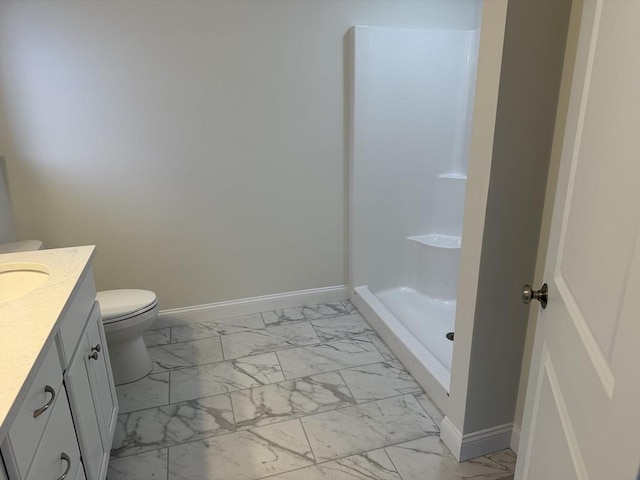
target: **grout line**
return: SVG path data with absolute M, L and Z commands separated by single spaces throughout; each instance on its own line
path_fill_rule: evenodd
M 170 451 L 169 447 L 166 448 L 167 452 L 166 469 L 166 480 L 169 480 L 169 475 L 170 457 Z
M 297 418 L 297 419 L 300 425 L 305 436 L 305 438 L 309 447 L 309 449 L 313 457 L 313 464 L 317 466 L 317 458 L 310 441 L 302 420 L 302 417 Z
M 418 399 L 417 400 L 416 393 L 420 395 L 425 394 L 433 404 L 433 400 L 429 396 L 423 389 L 421 393 L 416 392 L 412 393 L 412 394 L 417 401 L 420 406 L 421 409 L 425 412 L 427 416 L 434 424 L 438 430 L 439 431 L 441 431 L 441 427 L 440 425 L 431 415 Z
M 347 389 L 355 403 L 355 405 L 358 405 L 359 403 L 348 384 L 342 374 L 342 370 L 337 370 L 337 374 L 339 375 Z
M 386 446 L 382 448 L 385 454 L 389 460 L 391 464 L 394 468 L 401 480 L 404 480 L 404 478 L 398 469 L 397 465 L 395 463 L 391 457 L 391 456 L 387 450 L 387 448 L 390 446 Z
M 227 359 L 225 358 L 224 349 L 221 339 L 221 336 L 218 337 L 218 342 L 220 346 L 221 353 L 223 360 L 222 360 L 223 362 L 232 359 Z
M 280 368 L 280 373 L 281 373 L 284 380 L 282 381 L 287 381 L 288 379 L 287 380 L 284 373 L 284 369 L 280 360 L 278 353 L 278 351 L 274 351 L 276 352 L 272 352 L 275 354 L 278 365 Z M 269 384 L 276 384 L 281 382 L 273 382 Z

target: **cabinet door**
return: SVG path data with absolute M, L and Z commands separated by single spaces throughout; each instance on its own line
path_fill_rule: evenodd
M 106 466 L 108 462 L 109 450 L 104 448 L 99 423 L 99 418 L 95 411 L 89 374 L 90 368 L 90 357 L 91 349 L 86 329 L 80 338 L 78 347 L 69 367 L 65 373 L 64 378 L 81 451 L 86 475 L 89 480 L 102 480 L 106 475 Z
M 78 478 L 78 469 L 82 468 L 80 454 L 68 403 L 64 394 L 66 389 L 62 388 L 59 393 L 61 397 L 54 405 L 52 413 L 27 475 L 26 480 L 34 480 L 68 478 Z
M 110 450 L 112 443 L 116 425 L 118 408 L 116 393 L 112 374 L 110 360 L 104 332 L 100 310 L 96 302 L 93 309 L 86 329 L 87 335 L 92 351 L 91 361 L 87 362 L 90 369 L 89 375 L 94 405 L 99 418 L 102 438 L 105 449 Z
M 95 303 L 73 359 L 64 377 L 69 392 L 70 402 L 85 467 L 87 480 L 103 480 L 106 476 L 108 462 L 117 420 L 117 400 L 99 306 Z

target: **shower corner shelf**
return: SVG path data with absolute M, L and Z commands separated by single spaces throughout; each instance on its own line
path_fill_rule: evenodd
M 438 248 L 453 249 L 461 249 L 461 237 L 457 236 L 440 234 L 425 234 L 427 235 L 422 235 L 407 237 L 407 240 L 409 240 L 425 245 Z

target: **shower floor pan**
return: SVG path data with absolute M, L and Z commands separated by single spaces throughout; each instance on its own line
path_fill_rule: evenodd
M 375 294 L 366 286 L 354 287 L 351 299 L 353 303 L 440 408 L 446 414 L 447 408 L 453 343 L 445 337 L 447 333 L 454 330 L 456 301 L 444 301 L 431 299 L 411 289 L 403 288 L 383 291 Z

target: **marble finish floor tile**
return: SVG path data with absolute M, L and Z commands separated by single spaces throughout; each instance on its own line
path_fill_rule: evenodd
M 209 321 L 188 325 L 171 327 L 171 343 L 181 342 L 216 336 L 243 332 L 258 329 L 263 329 L 265 325 L 260 314 L 249 315 Z
M 269 480 L 386 480 L 402 480 L 396 471 L 394 466 L 383 449 L 377 450 L 336 460 L 282 474 L 269 477 Z
M 180 445 L 170 448 L 169 480 L 252 480 L 312 465 L 315 461 L 299 420 L 296 419 L 279 423 Z
M 171 330 L 170 328 L 161 328 L 159 329 L 148 330 L 143 333 L 143 338 L 145 343 L 147 347 L 151 347 L 161 345 L 170 344 Z
M 118 419 L 111 454 L 118 457 L 139 453 L 229 432 L 235 429 L 233 414 L 230 400 L 228 395 L 221 395 L 192 401 L 175 404 L 119 415 Z
M 199 479 L 252 480 L 455 480 L 463 479 L 512 480 L 516 457 L 509 449 L 459 464 L 439 440 L 439 427 L 444 416 L 350 302 L 344 301 L 224 319 L 156 329 L 144 333 L 155 366 L 152 374 L 139 381 L 117 387 L 120 409 L 108 475 L 109 480 L 195 480 Z
M 267 384 L 283 381 L 284 377 L 275 353 L 261 354 L 218 363 L 174 370 L 171 373 L 171 394 L 170 399 L 171 403 L 215 395 Z
M 435 433 L 420 439 L 384 448 L 404 480 L 422 480 L 427 479 L 450 480 L 465 480 L 470 478 L 488 480 L 499 480 L 513 474 L 515 463 L 515 455 L 509 450 L 490 455 L 480 457 L 460 463 L 456 460 L 439 438 L 439 434 Z
M 169 372 L 161 372 L 159 373 L 153 373 L 137 381 L 130 383 L 116 386 L 116 390 L 118 401 L 120 414 L 126 413 L 137 410 L 169 404 Z
M 220 337 L 212 337 L 203 339 L 191 341 L 158 346 L 149 348 L 148 350 L 154 363 L 154 373 L 165 370 L 170 370 L 176 368 L 193 366 L 207 364 L 217 362 L 223 360 L 222 349 L 220 343 Z
M 343 408 L 305 417 L 301 419 L 317 462 L 330 460 L 383 447 L 392 444 L 419 438 L 437 430 L 435 425 L 412 395 L 404 395 L 360 405 Z
M 349 314 L 354 313 L 359 313 L 355 306 L 353 304 L 350 300 L 347 300 L 342 302 L 345 309 Z
M 113 458 L 109 463 L 107 474 L 108 480 L 166 480 L 167 474 L 168 453 L 167 449 L 162 449 L 120 458 Z
M 279 383 L 231 393 L 231 399 L 237 427 L 242 427 L 263 425 L 355 404 L 355 402 L 339 373 L 331 372 Z
M 340 371 L 342 376 L 357 402 L 361 403 L 400 395 L 415 392 L 422 392 L 421 387 L 405 369 L 403 365 L 398 361 L 387 361 L 384 362 L 346 369 Z
M 335 302 L 302 307 L 290 308 L 261 313 L 266 325 L 272 325 L 295 321 L 306 320 L 312 320 L 351 314 L 343 302 Z
M 414 394 L 414 395 L 418 401 L 437 426 L 440 431 L 441 425 L 444 418 L 444 414 L 441 411 L 429 396 L 425 393 L 421 393 L 419 394 Z
M 370 335 L 366 338 L 373 343 L 386 360 L 396 360 L 397 358 L 383 340 L 376 334 Z
M 364 319 L 359 313 L 331 318 L 325 318 L 317 320 L 312 320 L 311 322 L 319 337 L 325 342 L 347 339 L 356 339 L 364 335 L 376 334 L 369 324 Z
M 372 343 L 364 341 L 349 340 L 329 343 L 313 346 L 294 348 L 277 352 L 285 378 L 290 379 L 356 366 L 383 361 L 383 357 Z
M 311 345 L 321 343 L 313 328 L 309 322 L 298 322 L 292 324 L 268 327 L 264 329 L 245 332 L 221 336 L 222 346 L 225 359 L 230 359 L 275 351 L 296 346 Z

